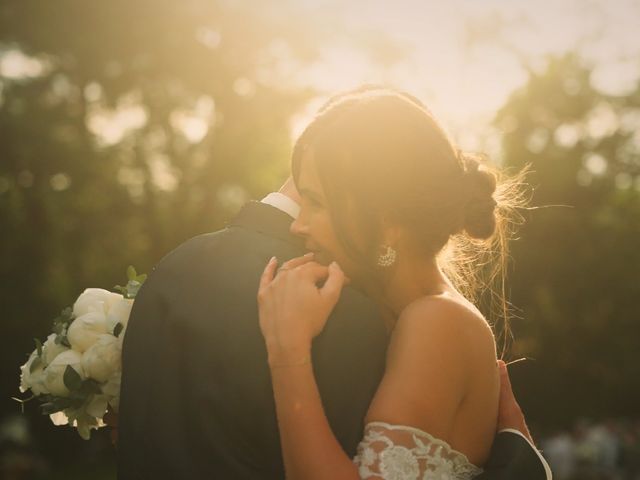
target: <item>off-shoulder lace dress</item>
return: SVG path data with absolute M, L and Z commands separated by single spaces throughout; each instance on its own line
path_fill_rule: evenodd
M 357 454 L 352 461 L 358 466 L 361 479 L 373 480 L 466 480 L 483 473 L 482 469 L 470 463 L 465 455 L 451 448 L 449 444 L 417 428 L 380 422 L 371 422 L 366 425 L 363 438 L 358 447 Z

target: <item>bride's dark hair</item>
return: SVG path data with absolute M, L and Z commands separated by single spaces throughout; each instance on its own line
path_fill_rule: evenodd
M 325 193 L 336 233 L 345 250 L 362 268 L 366 276 L 383 281 L 383 275 L 375 262 L 380 251 L 382 219 L 405 228 L 425 255 L 438 256 L 439 265 L 458 289 L 472 302 L 478 303 L 488 295 L 487 316 L 504 318 L 505 345 L 509 312 L 504 283 L 507 257 L 507 242 L 513 233 L 513 226 L 521 221 L 518 211 L 528 200 L 523 181 L 526 169 L 511 177 L 489 165 L 485 157 L 460 151 L 456 148 L 424 104 L 410 94 L 379 86 L 366 86 L 332 97 L 321 109 L 296 142 L 292 158 L 293 180 L 298 181 L 304 151 L 312 150 L 318 174 Z M 366 243 L 355 242 L 350 233 L 355 228 Z

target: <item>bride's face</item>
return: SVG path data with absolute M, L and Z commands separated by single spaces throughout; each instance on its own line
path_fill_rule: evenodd
M 326 197 L 316 170 L 312 152 L 308 151 L 302 158 L 299 177 L 297 184 L 298 190 L 301 197 L 301 208 L 299 216 L 291 225 L 291 233 L 304 238 L 306 247 L 309 251 L 314 252 L 316 261 L 323 264 L 327 264 L 335 260 L 348 276 L 354 276 L 356 272 L 356 266 L 346 253 L 335 233 Z

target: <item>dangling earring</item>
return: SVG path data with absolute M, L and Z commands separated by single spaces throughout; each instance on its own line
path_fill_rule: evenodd
M 397 254 L 396 250 L 389 245 L 382 245 L 382 249 L 386 251 L 379 255 L 377 261 L 377 265 L 381 267 L 389 267 L 393 265 L 396 260 Z

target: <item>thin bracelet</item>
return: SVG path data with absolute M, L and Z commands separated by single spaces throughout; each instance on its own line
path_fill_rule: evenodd
M 269 363 L 269 367 L 272 368 L 280 368 L 305 365 L 311 363 L 311 355 L 308 355 L 301 360 L 297 362 L 285 363 Z

